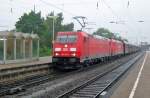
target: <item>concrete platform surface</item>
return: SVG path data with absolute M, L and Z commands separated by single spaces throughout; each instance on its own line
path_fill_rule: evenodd
M 52 57 L 50 56 L 46 56 L 48 57 L 40 57 L 39 60 L 36 60 L 28 62 L 19 63 L 5 64 L 1 64 L 0 66 L 0 70 L 3 69 L 11 68 L 15 67 L 26 66 L 31 65 L 38 64 L 51 63 L 52 61 Z
M 144 57 L 139 60 L 129 72 L 128 74 L 119 86 L 114 92 L 110 98 L 150 98 L 150 51 L 147 51 L 144 56 Z

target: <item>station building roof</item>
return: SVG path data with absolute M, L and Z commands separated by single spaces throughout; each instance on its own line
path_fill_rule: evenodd
M 28 38 L 35 39 L 39 39 L 39 36 L 36 34 L 32 34 L 19 32 L 12 32 L 4 31 L 0 31 L 0 38 L 6 37 L 7 38 L 11 37 L 12 38 L 26 38 L 24 39 Z

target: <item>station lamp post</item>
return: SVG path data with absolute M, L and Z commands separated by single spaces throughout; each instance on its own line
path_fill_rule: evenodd
M 49 18 L 53 19 L 53 30 L 52 34 L 53 32 L 52 43 L 53 43 L 55 39 L 55 20 L 59 17 L 57 16 L 49 16 Z
M 54 47 L 53 44 L 54 44 L 55 36 L 55 20 L 59 17 L 57 16 L 49 16 L 49 18 L 53 19 L 53 30 L 52 43 L 52 48 Z M 55 49 L 53 49 L 53 50 L 54 50 Z M 54 54 L 54 51 L 53 52 Z

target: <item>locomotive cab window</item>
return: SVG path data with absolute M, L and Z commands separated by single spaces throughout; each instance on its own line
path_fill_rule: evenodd
M 77 36 L 75 35 L 69 35 L 68 38 L 68 42 L 71 43 L 72 43 L 76 42 L 77 38 Z
M 75 35 L 60 35 L 62 36 L 58 36 L 56 40 L 57 42 L 64 43 L 72 43 L 76 42 L 77 38 L 77 36 Z

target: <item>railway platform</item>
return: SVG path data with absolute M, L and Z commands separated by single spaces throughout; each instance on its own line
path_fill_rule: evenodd
M 40 57 L 39 60 L 36 60 L 28 62 L 17 63 L 5 64 L 0 64 L 0 70 L 7 69 L 9 69 L 18 67 L 22 67 L 34 65 L 46 64 L 50 64 L 52 61 L 52 57 L 50 56 L 46 56 L 48 57 Z
M 145 55 L 136 63 L 135 64 L 129 71 L 125 77 L 120 80 L 121 82 L 119 86 L 113 91 L 113 94 L 109 97 L 112 98 L 150 98 L 150 51 L 146 51 Z

